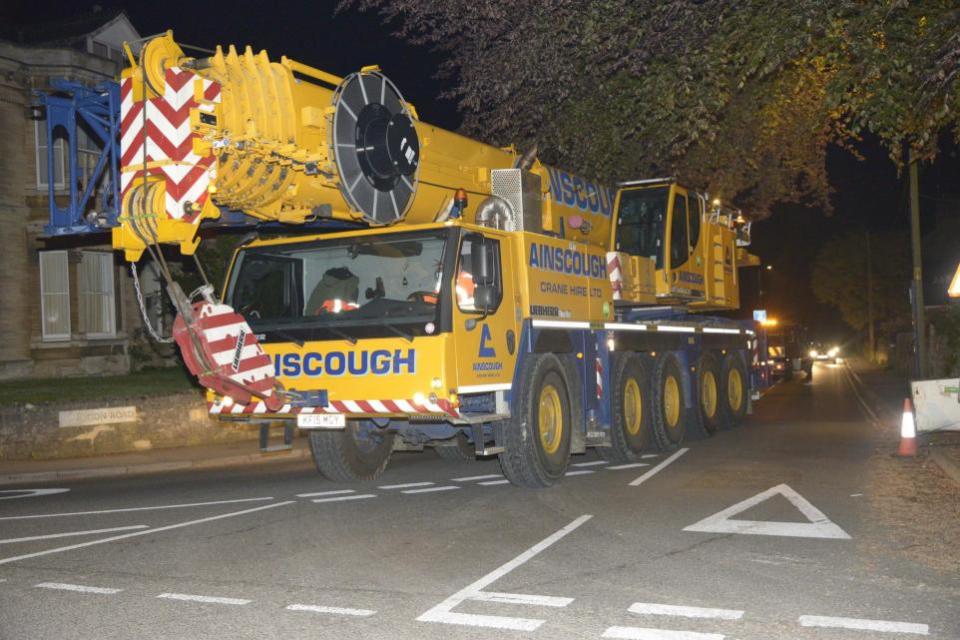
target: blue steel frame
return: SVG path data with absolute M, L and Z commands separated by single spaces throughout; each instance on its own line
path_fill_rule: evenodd
M 52 236 L 100 233 L 117 225 L 120 206 L 119 193 L 119 158 L 120 92 L 118 82 L 106 81 L 91 87 L 72 81 L 57 79 L 52 82 L 53 93 L 38 92 L 34 94 L 38 104 L 46 108 L 47 149 L 50 221 L 45 227 L 45 232 Z M 92 175 L 81 193 L 78 185 L 79 171 L 79 149 L 77 133 L 78 122 L 83 122 L 103 146 L 101 153 Z M 62 127 L 67 134 L 68 182 L 69 199 L 66 207 L 59 207 L 55 198 L 54 132 Z M 97 214 L 97 219 L 86 219 L 86 209 L 95 187 L 109 170 L 109 188 L 101 190 L 99 201 L 94 208 Z

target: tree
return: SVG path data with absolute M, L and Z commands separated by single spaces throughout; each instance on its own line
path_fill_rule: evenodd
M 866 130 L 878 136 L 898 164 L 907 141 L 922 159 L 934 156 L 937 131 L 950 126 L 960 138 L 958 66 L 960 62 L 960 10 L 954 0 L 444 0 L 343 0 L 342 6 L 378 11 L 396 25 L 398 34 L 412 42 L 433 45 L 447 54 L 446 74 L 464 117 L 464 132 L 497 145 L 538 146 L 547 161 L 610 180 L 652 175 L 675 175 L 743 206 L 754 217 L 763 217 L 776 202 L 799 202 L 831 209 L 824 157 L 829 144 L 851 145 Z
M 867 256 L 864 232 L 856 231 L 836 236 L 826 241 L 814 260 L 811 276 L 811 286 L 817 300 L 838 309 L 844 321 L 855 330 L 861 330 L 866 326 L 868 317 Z M 902 233 L 871 234 L 870 244 L 873 290 L 873 310 L 875 318 L 887 325 L 909 320 L 910 242 Z

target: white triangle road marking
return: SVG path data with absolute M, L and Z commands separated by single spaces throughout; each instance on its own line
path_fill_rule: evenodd
M 850 535 L 832 521 L 822 512 L 786 484 L 780 484 L 725 509 L 683 529 L 683 531 L 739 534 L 832 539 L 851 539 Z M 810 522 L 806 523 L 799 522 L 760 521 L 735 519 L 731 518 L 777 495 L 781 495 L 790 501 Z

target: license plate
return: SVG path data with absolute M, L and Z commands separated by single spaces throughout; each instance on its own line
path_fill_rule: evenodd
M 346 427 L 346 417 L 342 414 L 304 414 L 302 413 L 297 415 L 297 427 L 307 429 L 341 429 Z

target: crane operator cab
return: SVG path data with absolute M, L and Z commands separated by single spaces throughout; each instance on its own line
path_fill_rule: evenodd
M 611 258 L 620 269 L 622 284 L 618 306 L 638 306 L 672 304 L 685 305 L 698 310 L 736 308 L 739 299 L 737 266 L 750 266 L 756 259 L 743 249 L 748 243 L 749 226 L 736 211 L 721 208 L 718 202 L 709 206 L 707 196 L 682 186 L 671 179 L 656 179 L 621 183 L 616 202 L 616 220 L 612 227 Z

